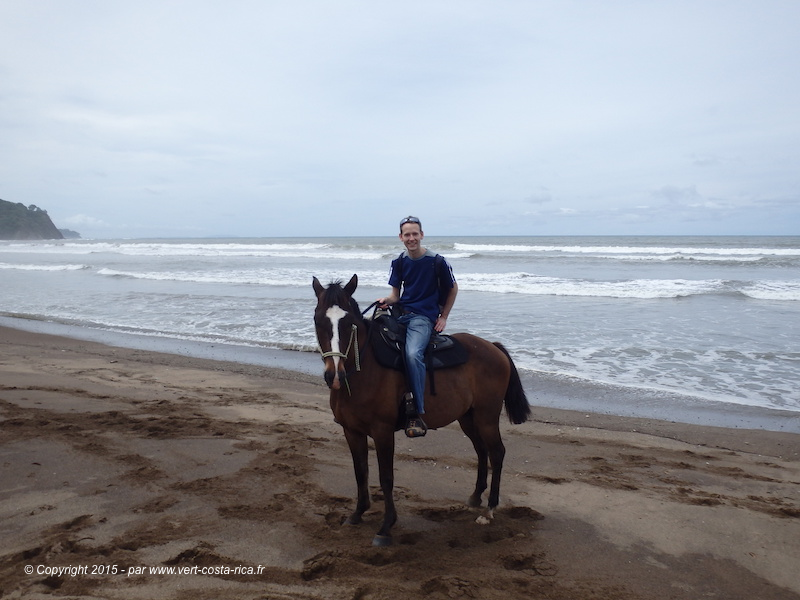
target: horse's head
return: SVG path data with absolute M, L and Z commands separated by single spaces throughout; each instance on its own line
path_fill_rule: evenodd
M 352 297 L 358 282 L 357 275 L 353 275 L 350 281 L 343 287 L 340 282 L 334 282 L 325 288 L 315 276 L 313 280 L 313 287 L 318 300 L 314 315 L 315 328 L 324 363 L 324 375 L 327 385 L 334 390 L 339 390 L 346 377 L 346 369 L 345 364 L 351 351 L 358 352 L 354 348 L 358 335 L 358 326 L 362 320 L 358 306 Z

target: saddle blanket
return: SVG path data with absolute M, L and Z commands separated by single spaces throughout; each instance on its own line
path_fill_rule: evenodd
M 397 322 L 396 318 L 387 313 L 376 316 L 373 322 L 380 334 L 372 337 L 373 350 L 378 361 L 381 366 L 405 372 L 403 353 L 405 342 L 405 327 Z M 450 336 L 434 333 L 426 350 L 426 364 L 429 371 L 453 367 L 463 364 L 468 360 L 468 353 L 465 347 L 456 339 Z

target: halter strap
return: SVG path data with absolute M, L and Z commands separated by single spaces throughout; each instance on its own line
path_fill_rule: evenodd
M 351 334 L 347 349 L 345 353 L 337 351 L 322 352 L 321 348 L 319 348 L 320 353 L 323 360 L 329 357 L 337 357 L 346 360 L 349 356 L 351 348 L 354 348 L 355 352 L 355 363 L 356 371 L 360 372 L 361 368 L 360 363 L 361 354 L 358 341 L 358 326 L 354 323 L 351 327 Z M 378 305 L 378 300 L 369 305 L 365 310 L 361 312 L 362 317 L 371 309 Z M 348 389 L 348 393 L 352 396 L 349 384 L 349 380 L 345 376 L 345 383 Z
M 358 339 L 358 326 L 354 323 L 351 327 L 351 333 L 350 338 L 346 352 L 342 353 L 338 351 L 320 352 L 323 359 L 330 357 L 338 357 L 347 360 L 351 349 L 355 350 L 354 357 L 355 355 L 356 371 L 360 372 L 361 369 L 360 364 L 360 355 Z M 349 395 L 352 395 L 349 385 L 349 381 L 345 377 L 345 382 L 347 386 Z

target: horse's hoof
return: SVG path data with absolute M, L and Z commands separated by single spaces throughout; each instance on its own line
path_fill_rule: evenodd
M 485 511 L 485 513 L 481 515 L 476 519 L 476 523 L 480 525 L 489 525 L 492 521 L 494 517 L 493 513 L 493 509 L 490 508 Z
M 360 515 L 354 515 L 351 515 L 344 520 L 344 524 L 353 526 L 358 525 L 362 523 L 362 519 Z
M 481 506 L 482 502 L 481 497 L 479 496 L 470 496 L 467 502 L 467 506 L 471 508 L 476 508 Z
M 386 536 L 378 534 L 373 538 L 372 545 L 376 547 L 387 547 L 393 545 L 393 540 L 391 536 Z

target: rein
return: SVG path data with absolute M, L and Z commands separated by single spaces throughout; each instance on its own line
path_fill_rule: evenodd
M 365 316 L 368 311 L 374 307 L 376 307 L 379 303 L 380 302 L 376 301 L 371 304 L 363 311 L 361 313 L 362 317 Z

